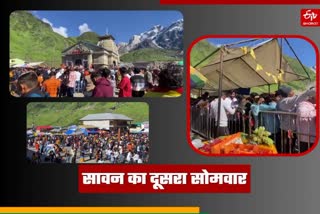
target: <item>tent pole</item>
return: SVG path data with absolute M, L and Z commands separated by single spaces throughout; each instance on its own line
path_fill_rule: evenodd
M 288 40 L 285 38 L 285 40 L 291 50 L 297 59 L 299 63 L 307 75 L 309 80 L 311 81 L 311 78 L 309 74 L 306 70 L 300 59 L 297 55 L 293 48 L 290 44 Z
M 121 135 L 120 137 L 121 133 L 121 129 L 122 128 L 118 127 L 118 141 L 119 143 L 121 139 Z
M 256 38 L 252 39 L 242 40 L 240 41 L 224 45 L 226 47 L 237 45 L 250 42 L 256 41 L 262 39 L 260 38 Z
M 217 118 L 216 135 L 217 135 L 220 125 L 220 120 L 221 120 L 220 116 L 221 112 L 222 99 L 221 94 L 222 96 L 222 88 L 223 72 L 223 56 L 225 47 L 223 46 L 221 47 L 220 58 L 220 67 L 219 80 L 219 84 L 218 101 L 218 113 Z
M 279 75 L 281 73 L 282 65 L 282 59 L 283 45 L 283 38 L 281 38 L 280 41 L 280 60 L 279 71 Z M 278 81 L 278 89 L 279 89 L 281 85 L 280 81 Z

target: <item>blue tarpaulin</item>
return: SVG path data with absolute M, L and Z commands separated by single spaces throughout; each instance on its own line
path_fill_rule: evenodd
M 86 136 L 88 135 L 88 133 L 87 129 L 83 128 L 76 128 L 73 126 L 72 126 L 64 133 L 67 135 L 80 135 L 82 134 Z

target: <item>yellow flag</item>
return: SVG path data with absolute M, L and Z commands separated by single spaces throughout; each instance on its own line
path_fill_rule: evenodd
M 278 78 L 274 75 L 272 75 L 273 79 L 274 79 L 275 83 L 278 83 Z
M 240 48 L 242 49 L 242 50 L 244 54 L 247 54 L 248 52 L 248 48 L 245 46 Z
M 260 71 L 264 69 L 263 68 L 260 64 L 257 63 L 256 67 L 256 71 Z
M 269 72 L 265 72 L 267 76 L 271 77 L 269 76 L 273 75 Z
M 256 59 L 256 57 L 253 49 L 250 49 L 250 54 L 252 57 L 252 58 Z

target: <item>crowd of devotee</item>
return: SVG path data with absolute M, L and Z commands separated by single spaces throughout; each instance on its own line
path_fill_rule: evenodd
M 101 131 L 100 133 L 87 135 L 82 134 L 69 136 L 67 135 L 47 135 L 29 136 L 27 139 L 27 160 L 34 164 L 41 163 L 98 163 L 121 164 L 133 164 L 148 163 L 149 159 L 149 139 L 148 134 L 142 133 L 133 134 L 126 132 L 120 132 L 120 136 L 118 131 Z
M 295 153 L 296 151 L 303 152 L 309 149 L 314 143 L 316 135 L 316 91 L 314 86 L 296 95 L 291 87 L 283 85 L 274 93 L 261 93 L 263 94 L 253 93 L 246 95 L 238 94 L 236 90 L 228 91 L 223 91 L 220 97 L 214 96 L 209 96 L 208 92 L 203 93 L 201 97 L 191 100 L 192 109 L 196 109 L 198 113 L 197 117 L 202 119 L 193 122 L 201 122 L 200 127 L 204 127 L 211 130 L 206 131 L 212 131 L 214 138 L 225 136 L 240 132 L 251 134 L 252 130 L 261 126 L 265 127 L 266 131 L 270 132 L 272 138 L 279 153 Z M 208 121 L 212 121 L 213 126 L 207 126 Z M 219 99 L 220 101 L 220 112 L 219 109 Z
M 108 68 L 109 67 L 93 68 L 85 68 L 81 66 L 70 67 L 64 66 L 57 68 L 40 67 L 32 68 L 12 68 L 9 73 L 10 79 L 10 94 L 17 97 L 177 97 L 181 95 L 183 90 L 183 67 L 173 63 L 169 63 L 158 67 L 135 67 L 123 66 Z

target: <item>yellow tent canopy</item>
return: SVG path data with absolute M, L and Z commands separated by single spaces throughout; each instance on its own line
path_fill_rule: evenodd
M 242 88 L 248 88 L 265 85 L 269 85 L 281 82 L 288 82 L 307 79 L 309 78 L 295 73 L 281 53 L 281 49 L 277 39 L 270 39 L 254 47 L 236 47 L 232 48 L 227 46 L 224 50 L 219 50 L 213 57 L 209 64 L 201 68 L 200 73 L 204 75 L 208 80 L 206 88 L 219 89 L 219 79 L 221 59 L 220 58 L 221 51 L 223 51 L 223 58 L 222 65 L 223 73 L 222 90 L 228 90 Z M 280 67 L 280 62 L 281 64 L 281 70 Z

